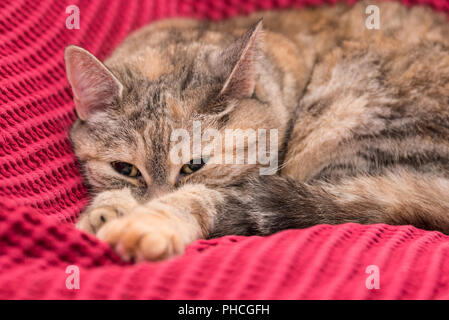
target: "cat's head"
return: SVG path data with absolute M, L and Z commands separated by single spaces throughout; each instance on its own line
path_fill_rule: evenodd
M 238 39 L 223 47 L 193 42 L 189 44 L 175 43 L 148 52 L 158 53 L 151 57 L 137 54 L 131 58 L 123 57 L 105 65 L 87 51 L 79 47 L 73 46 L 66 47 L 65 58 L 68 79 L 72 88 L 78 118 L 71 129 L 71 137 L 76 155 L 82 164 L 88 183 L 95 192 L 126 187 L 146 199 L 174 189 L 183 184 L 196 182 L 225 185 L 260 167 L 260 163 L 226 163 L 226 153 L 235 154 L 240 146 L 225 148 L 231 141 L 225 139 L 225 129 L 237 129 L 244 130 L 236 135 L 245 135 L 247 130 L 280 128 L 281 124 L 271 112 L 270 106 L 279 90 L 266 74 L 270 70 L 261 53 L 261 20 Z M 210 140 L 195 145 L 195 135 Z M 220 136 L 204 136 L 205 132 L 211 129 Z M 209 147 L 208 155 L 204 156 L 204 147 Z M 249 149 L 246 142 L 240 149 Z M 276 155 L 271 154 L 269 166 Z M 267 136 L 267 149 L 270 145 L 270 140 Z

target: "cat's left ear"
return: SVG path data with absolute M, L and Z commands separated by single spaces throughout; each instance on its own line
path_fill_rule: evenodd
M 261 53 L 260 48 L 262 40 L 262 18 L 256 23 L 250 29 L 221 53 L 219 59 L 227 76 L 226 80 L 220 92 L 220 97 L 241 99 L 251 97 L 254 91 L 256 79 L 255 66 L 257 62 L 257 56 Z
M 67 77 L 72 88 L 76 111 L 81 120 L 87 120 L 92 113 L 105 108 L 122 97 L 123 86 L 110 70 L 93 55 L 86 50 L 78 46 L 70 45 L 65 50 L 65 60 Z

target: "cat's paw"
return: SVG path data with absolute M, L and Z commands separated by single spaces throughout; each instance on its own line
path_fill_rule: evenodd
M 119 217 L 123 215 L 123 213 L 119 211 L 116 207 L 112 206 L 101 206 L 96 208 L 93 208 L 84 213 L 76 224 L 76 227 L 80 230 L 87 232 L 87 233 L 96 234 L 99 229 L 106 223 Z
M 109 222 L 102 227 L 98 232 L 97 237 L 102 240 L 110 244 L 113 249 L 126 261 L 133 261 L 137 262 L 146 260 L 153 261 L 165 259 L 182 253 L 185 247 L 185 243 L 179 233 L 171 218 L 154 213 L 147 209 L 144 209 L 145 212 L 137 212 L 121 218 Z
M 76 224 L 77 228 L 88 233 L 96 234 L 101 227 L 108 222 L 130 213 L 137 206 L 137 202 L 132 196 L 128 188 L 118 190 L 106 191 L 99 194 L 94 198 L 91 204 L 81 216 L 79 220 Z

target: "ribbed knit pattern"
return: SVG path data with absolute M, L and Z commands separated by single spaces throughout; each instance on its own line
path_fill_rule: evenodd
M 269 237 L 241 237 L 231 236 L 192 244 L 183 256 L 159 263 L 124 264 L 104 243 L 75 229 L 72 224 L 88 202 L 87 193 L 68 138 L 68 130 L 75 117 L 71 93 L 64 71 L 63 50 L 67 44 L 76 44 L 86 48 L 102 60 L 132 31 L 156 19 L 177 16 L 218 19 L 269 8 L 300 7 L 338 2 L 330 0 L 199 0 L 51 1 L 0 0 L 0 298 L 7 299 L 229 299 L 366 299 L 408 299 L 449 298 L 449 238 L 437 232 L 426 232 L 409 226 L 397 227 L 382 225 L 363 226 L 354 224 L 335 226 L 322 225 L 303 230 L 288 230 Z M 69 264 L 80 267 L 80 290 L 66 289 L 66 268 Z M 66 29 L 66 7 L 73 4 L 80 8 L 80 30 Z M 364 284 L 368 275 L 365 271 L 368 265 L 378 265 L 380 272 L 380 289 L 368 290 Z M 449 0 L 403 0 L 407 4 L 427 4 L 449 14 Z

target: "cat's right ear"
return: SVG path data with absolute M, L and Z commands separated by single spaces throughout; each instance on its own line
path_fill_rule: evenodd
M 221 69 L 227 78 L 220 92 L 220 96 L 235 98 L 250 98 L 255 88 L 256 80 L 256 75 L 255 66 L 257 62 L 257 57 L 261 52 L 260 47 L 262 43 L 262 18 L 227 48 L 220 54 L 220 58 L 217 65 L 221 65 Z
M 76 111 L 81 120 L 87 120 L 91 113 L 112 104 L 116 101 L 121 98 L 123 90 L 123 86 L 120 82 L 104 64 L 99 61 L 96 57 L 86 50 L 77 46 L 71 45 L 65 48 L 65 61 L 68 80 L 72 88 Z

